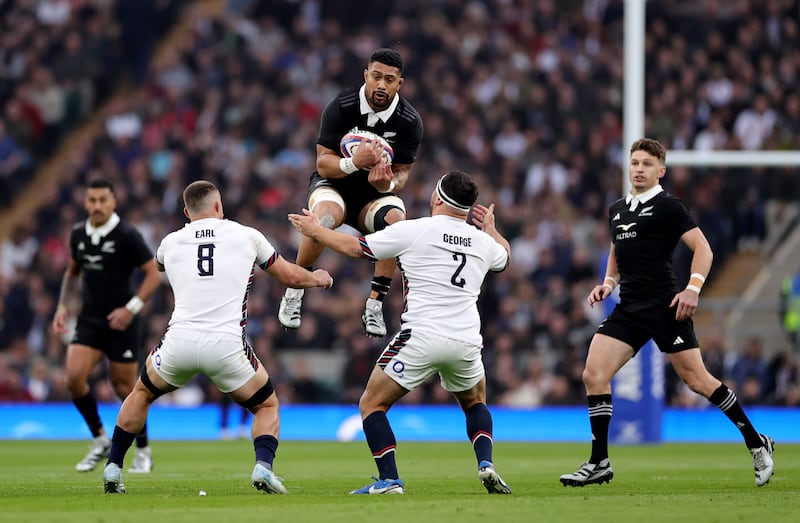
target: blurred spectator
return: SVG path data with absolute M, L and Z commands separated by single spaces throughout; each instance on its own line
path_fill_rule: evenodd
M 13 136 L 8 134 L 5 123 L 0 119 L 0 201 L 4 206 L 10 203 L 12 197 L 24 183 L 28 168 L 30 165 L 30 157 L 27 151 L 22 148 L 16 141 Z
M 326 402 L 327 398 L 325 393 L 320 384 L 313 379 L 311 375 L 308 361 L 305 358 L 301 357 L 295 360 L 294 366 L 291 370 L 291 377 L 289 386 L 292 394 L 287 398 L 287 402 L 294 403 L 315 403 Z
M 730 376 L 734 384 L 736 394 L 749 404 L 759 403 L 765 401 L 768 384 L 768 368 L 762 352 L 762 340 L 757 337 L 751 337 L 746 342 L 741 355 L 737 357 L 730 371 Z
M 724 127 L 721 116 L 717 114 L 712 114 L 709 118 L 707 126 L 696 135 L 694 142 L 694 149 L 700 151 L 725 150 L 729 148 L 728 143 L 729 137 L 728 133 Z
M 375 366 L 379 352 L 373 349 L 370 340 L 360 334 L 350 338 L 347 349 L 347 359 L 344 366 L 341 378 L 341 395 L 339 401 L 352 405 L 357 405 L 361 394 L 365 387 L 370 374 Z
M 33 402 L 35 399 L 28 390 L 24 382 L 23 376 L 22 372 L 9 364 L 0 353 L 0 402 Z
M 68 128 L 87 117 L 94 106 L 98 88 L 97 82 L 102 73 L 103 64 L 100 57 L 85 45 L 84 38 L 79 31 L 74 30 L 67 33 L 64 43 L 64 52 L 55 59 L 53 69 L 55 76 L 59 79 L 65 90 L 65 124 Z
M 40 66 L 33 71 L 31 82 L 25 91 L 26 98 L 35 108 L 41 117 L 42 123 L 42 133 L 38 150 L 45 154 L 49 154 L 57 146 L 66 109 L 66 94 L 64 88 L 56 82 L 50 69 L 45 66 Z
M 249 411 L 237 404 L 226 394 L 220 394 L 220 434 L 221 438 L 226 440 L 235 438 L 246 439 L 250 439 L 249 415 Z M 238 411 L 238 416 L 232 415 L 232 410 Z M 233 418 L 237 418 L 238 425 L 234 424 Z
M 68 21 L 71 10 L 70 0 L 39 0 L 37 5 L 36 12 L 37 18 L 39 22 L 46 26 L 58 26 L 63 25 Z
M 749 187 L 743 197 L 737 204 L 735 220 L 737 244 L 740 251 L 749 251 L 753 252 L 759 249 L 767 234 L 766 225 L 765 209 L 756 187 Z
M 14 279 L 18 272 L 22 274 L 30 267 L 37 252 L 39 247 L 39 242 L 33 235 L 31 228 L 24 226 L 17 226 L 13 230 L 9 239 L 4 240 L 0 246 L 0 277 L 9 280 Z
M 765 391 L 770 404 L 787 406 L 796 405 L 796 401 L 798 400 L 797 391 L 800 387 L 800 366 L 793 353 L 788 351 L 784 351 L 776 355 L 769 364 L 767 386 Z
M 533 357 L 528 360 L 525 368 L 524 375 L 521 380 L 514 382 L 512 388 L 503 394 L 500 400 L 500 404 L 508 406 L 531 408 L 541 406 L 546 396 L 550 393 L 550 389 L 552 384 L 552 376 L 547 370 L 544 363 L 541 358 Z
M 749 150 L 760 149 L 765 142 L 770 138 L 777 122 L 777 113 L 769 106 L 769 100 L 765 94 L 761 93 L 756 95 L 751 106 L 740 113 L 737 117 L 734 124 L 734 134 L 742 149 Z
M 565 167 L 548 152 L 543 154 L 541 160 L 534 162 L 528 170 L 526 175 L 525 184 L 525 192 L 526 196 L 533 197 L 542 195 L 547 196 L 554 194 L 562 194 L 566 191 L 567 185 L 567 171 Z
M 800 272 L 785 277 L 782 282 L 778 309 L 781 323 L 791 343 L 792 348 L 796 354 L 800 355 Z

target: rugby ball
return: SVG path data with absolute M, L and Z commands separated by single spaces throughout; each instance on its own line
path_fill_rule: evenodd
M 340 142 L 340 151 L 344 157 L 352 157 L 362 142 L 371 141 L 376 141 L 382 144 L 384 152 L 384 158 L 387 165 L 391 165 L 393 158 L 393 150 L 390 144 L 382 137 L 370 131 L 358 130 L 354 130 L 344 135 Z

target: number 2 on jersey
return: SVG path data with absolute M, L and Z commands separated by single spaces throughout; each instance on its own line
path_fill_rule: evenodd
M 215 245 L 213 244 L 199 244 L 197 252 L 198 258 L 197 262 L 198 274 L 200 276 L 213 276 L 214 272 L 214 267 L 213 258 Z
M 462 253 L 453 252 L 453 260 L 457 261 L 461 260 L 457 268 L 451 277 L 451 284 L 460 288 L 464 287 L 466 282 L 464 279 L 459 277 L 460 274 L 464 267 L 466 263 L 466 254 Z

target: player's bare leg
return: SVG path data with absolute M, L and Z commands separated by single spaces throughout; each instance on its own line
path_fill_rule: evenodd
M 586 485 L 608 483 L 615 477 L 610 463 L 608 451 L 608 431 L 613 411 L 611 380 L 623 365 L 634 356 L 634 352 L 631 346 L 617 339 L 598 333 L 592 339 L 582 377 L 586 390 L 590 426 L 592 434 L 591 454 L 588 460 L 580 464 L 576 471 L 559 476 L 561 483 L 565 486 L 582 487 Z
M 111 443 L 103 428 L 95 398 L 92 396 L 88 382 L 89 376 L 92 370 L 102 359 L 104 355 L 101 351 L 85 345 L 77 344 L 69 344 L 65 364 L 67 379 L 67 386 L 73 402 L 92 433 L 93 439 L 89 452 L 75 467 L 78 472 L 87 472 L 93 470 L 101 460 L 108 456 Z
M 133 391 L 138 375 L 138 364 L 134 362 L 129 363 L 119 362 L 110 362 L 110 374 L 112 386 L 117 396 L 123 400 Z M 146 474 L 151 472 L 153 468 L 152 452 L 149 445 L 146 422 L 136 436 L 136 447 L 134 457 L 129 472 L 136 474 Z
M 388 333 L 382 310 L 383 301 L 390 288 L 391 282 L 396 266 L 396 261 L 392 259 L 376 261 L 369 297 L 365 305 L 365 310 L 362 316 L 362 326 L 369 337 L 384 337 Z M 399 208 L 387 206 L 388 210 L 385 214 L 384 223 L 378 223 L 377 218 L 374 225 L 376 230 L 380 230 L 386 226 L 405 219 L 405 215 Z M 360 219 L 363 224 L 369 205 L 361 213 Z
M 278 318 L 281 325 L 287 329 L 299 329 L 301 322 L 301 311 L 304 289 L 287 288 L 279 306 Z M 344 217 L 344 210 L 335 202 L 321 200 L 310 209 L 319 217 L 321 225 L 330 229 L 334 229 L 343 223 Z M 295 264 L 310 270 L 322 253 L 324 246 L 316 240 L 303 236 L 301 239 Z M 314 204 L 313 197 L 310 204 Z
M 237 390 L 233 391 L 230 395 L 239 404 L 247 407 L 254 416 L 251 429 L 256 462 L 251 475 L 252 486 L 259 490 L 271 494 L 286 494 L 287 491 L 282 482 L 282 478 L 276 476 L 272 469 L 277 448 L 280 429 L 279 401 L 264 366 L 260 365 L 255 376 Z
M 142 376 L 147 380 L 148 386 L 143 379 L 138 379 L 131 392 L 125 399 L 119 411 L 107 463 L 103 473 L 104 491 L 110 494 L 127 492 L 122 480 L 122 472 L 124 457 L 136 438 L 145 426 L 151 404 L 163 393 L 176 389 L 164 381 L 152 368 L 151 358 L 148 358 Z
M 767 435 L 758 433 L 745 412 L 735 393 L 714 376 L 709 373 L 705 366 L 699 347 L 675 353 L 669 354 L 669 359 L 676 372 L 691 390 L 705 397 L 722 411 L 725 415 L 739 430 L 752 456 L 756 486 L 763 486 L 768 483 L 774 472 L 774 463 L 773 459 L 774 441 Z

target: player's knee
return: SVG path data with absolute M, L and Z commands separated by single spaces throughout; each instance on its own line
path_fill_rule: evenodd
M 396 196 L 386 196 L 378 199 L 371 203 L 367 210 L 364 220 L 366 229 L 370 232 L 382 230 L 390 224 L 405 218 L 405 208 L 401 199 Z
M 139 389 L 150 394 L 152 397 L 151 402 L 163 395 L 167 392 L 160 389 L 154 384 L 150 377 L 146 368 L 145 367 L 140 374 L 141 385 L 138 386 L 134 385 L 134 390 Z
M 718 381 L 714 379 L 711 375 L 707 373 L 685 372 L 682 378 L 687 387 L 694 392 L 708 398 L 717 387 Z
M 267 405 L 267 401 L 272 397 L 272 402 L 273 400 L 277 406 L 277 398 L 274 394 L 274 387 L 271 382 L 271 378 L 268 378 L 264 386 L 257 390 L 251 397 L 246 400 L 238 402 L 240 405 L 245 408 L 252 411 Z
M 582 378 L 583 382 L 587 389 L 591 389 L 595 387 L 603 386 L 607 380 L 604 376 L 604 373 L 600 372 L 595 369 L 589 367 L 585 367 L 582 373 Z
M 328 211 L 323 211 L 319 216 L 320 224 L 325 228 L 333 230 L 341 224 L 341 221 L 336 218 L 332 213 Z
M 481 403 L 485 404 L 485 383 L 483 380 L 471 388 L 463 391 L 452 393 L 462 410 L 465 412 L 474 406 Z
M 376 214 L 374 222 L 374 227 L 376 231 L 382 230 L 383 229 L 392 223 L 400 220 L 398 219 L 394 219 L 392 220 L 388 219 L 389 214 L 394 211 L 401 214 L 404 218 L 404 213 L 398 207 L 392 206 L 383 206 Z
M 128 394 L 130 394 L 133 389 L 132 383 L 126 379 L 116 379 L 112 378 L 111 382 L 113 390 L 117 396 L 121 399 L 126 398 Z
M 318 216 L 322 225 L 328 228 L 335 228 L 343 222 L 346 210 L 346 205 L 343 198 L 335 189 L 326 186 L 316 189 L 309 198 L 308 205 L 308 209 Z
M 73 376 L 67 376 L 66 385 L 67 389 L 70 393 L 72 397 L 80 397 L 85 395 L 89 390 L 89 386 L 85 379 L 81 377 Z
M 362 419 L 371 413 L 377 410 L 377 405 L 371 401 L 371 397 L 365 391 L 359 399 L 358 405 L 360 413 L 361 413 Z

